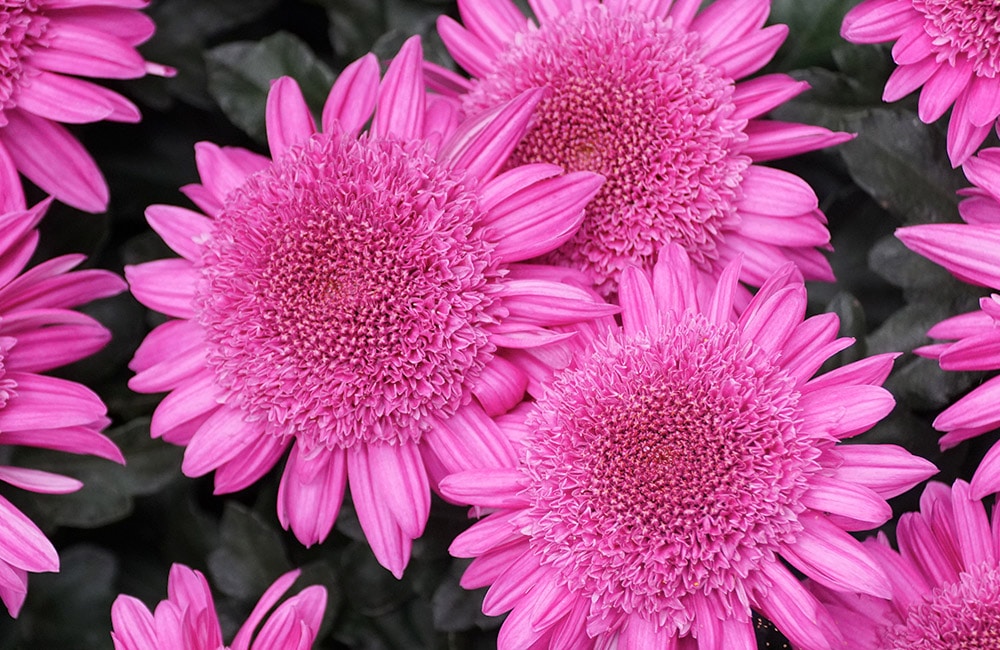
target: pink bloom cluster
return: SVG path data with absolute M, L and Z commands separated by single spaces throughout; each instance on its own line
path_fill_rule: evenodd
M 753 616 L 763 616 L 801 650 L 844 648 L 860 615 L 863 648 L 956 648 L 998 621 L 997 527 L 976 499 L 1000 490 L 1000 445 L 989 452 L 970 484 L 928 486 L 920 512 L 900 521 L 898 554 L 881 538 L 861 543 L 852 536 L 891 520 L 890 500 L 938 471 L 899 446 L 848 442 L 880 421 L 896 404 L 884 384 L 897 354 L 879 354 L 821 373 L 829 360 L 851 345 L 832 313 L 807 317 L 806 280 L 832 280 L 827 222 L 807 181 L 766 163 L 845 142 L 851 135 L 765 117 L 809 86 L 783 74 L 761 74 L 785 39 L 787 26 L 767 24 L 771 0 L 529 0 L 530 18 L 511 0 L 458 0 L 460 19 L 440 18 L 440 37 L 469 78 L 424 61 L 420 39 L 409 38 L 384 70 L 370 53 L 343 69 L 315 117 L 292 77 L 274 80 L 264 108 L 269 155 L 202 141 L 194 151 L 200 182 L 180 188 L 196 208 L 150 205 L 146 220 L 177 256 L 125 268 L 133 296 L 168 319 L 150 332 L 131 360 L 133 391 L 166 394 L 152 415 L 151 436 L 184 447 L 183 474 L 213 475 L 217 495 L 244 490 L 275 470 L 277 521 L 306 547 L 326 541 L 348 497 L 376 560 L 398 579 L 427 526 L 433 493 L 482 517 L 450 545 L 453 555 L 472 559 L 461 584 L 488 588 L 482 611 L 508 615 L 499 632 L 500 648 L 756 649 Z M 134 49 L 153 33 L 139 0 L 0 0 L 0 441 L 125 460 L 101 430 L 110 423 L 99 397 L 79 384 L 41 374 L 96 352 L 109 338 L 102 326 L 71 308 L 125 289 L 109 271 L 70 271 L 82 258 L 65 255 L 24 270 L 38 242 L 36 227 L 49 200 L 26 210 L 19 172 L 59 200 L 92 213 L 107 207 L 107 189 L 95 163 L 60 123 L 140 119 L 129 100 L 79 77 L 132 78 L 171 70 L 145 61 Z M 865 0 L 846 15 L 842 33 L 856 42 L 896 41 L 886 99 L 897 99 L 923 85 L 919 118 L 933 122 L 953 106 L 947 152 L 975 184 L 960 207 L 966 223 L 904 227 L 898 237 L 965 280 L 1000 290 L 1000 149 L 974 154 L 1000 116 L 1000 11 L 995 3 L 946 0 Z M 112 610 L 114 648 L 307 649 L 315 642 L 327 600 L 324 588 L 311 586 L 274 608 L 299 574 L 280 576 L 226 647 L 208 583 L 200 572 L 174 564 L 166 599 L 152 611 L 133 597 L 119 596 Z M 992 295 L 977 312 L 945 320 L 929 333 L 942 342 L 917 350 L 950 370 L 1000 369 L 1000 296 Z M 25 598 L 27 573 L 58 570 L 56 550 L 34 523 L 0 496 L 0 598 L 14 616 Z M 935 422 L 947 447 L 998 427 L 1000 379 L 994 377 L 943 412 Z M 71 478 L 5 465 L 0 481 L 35 492 L 66 493 L 81 486 Z

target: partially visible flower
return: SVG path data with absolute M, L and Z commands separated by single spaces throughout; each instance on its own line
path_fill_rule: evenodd
M 840 143 L 851 136 L 808 125 L 760 119 L 763 115 L 809 87 L 781 73 L 736 83 L 764 67 L 784 40 L 786 25 L 763 26 L 770 10 L 770 0 L 719 0 L 699 11 L 700 1 L 652 2 L 633 0 L 529 1 L 539 25 L 530 22 L 510 0 L 458 0 L 464 27 L 448 17 L 439 18 L 438 30 L 452 57 L 474 77 L 471 82 L 429 65 L 429 80 L 439 89 L 459 97 L 467 113 L 494 107 L 535 86 L 547 88 L 532 129 L 514 152 L 510 164 L 550 162 L 570 171 L 587 170 L 603 174 L 608 181 L 588 207 L 580 232 L 543 260 L 583 271 L 604 296 L 615 293 L 622 270 L 632 263 L 651 269 L 661 246 L 670 241 L 682 245 L 700 273 L 701 293 L 709 294 L 717 276 L 740 252 L 745 256 L 740 279 L 756 287 L 786 261 L 794 261 L 808 279 L 832 280 L 832 271 L 818 248 L 828 247 L 829 235 L 813 189 L 796 175 L 758 164 Z
M 98 167 L 80 143 L 60 123 L 88 123 L 106 120 L 136 123 L 141 118 L 138 109 L 122 95 L 78 77 L 125 79 L 141 77 L 148 73 L 170 75 L 173 70 L 145 61 L 135 48 L 152 36 L 155 27 L 149 18 L 137 10 L 149 4 L 142 0 L 0 0 L 0 178 L 7 187 L 21 191 L 17 171 L 64 203 L 89 212 L 102 212 L 108 205 L 108 188 Z
M 834 592 L 813 583 L 810 588 L 825 604 L 852 647 L 861 650 L 993 650 L 1000 647 L 1000 519 L 995 508 L 991 521 L 982 502 L 971 498 L 968 484 L 959 479 L 951 488 L 937 481 L 928 484 L 921 498 L 920 512 L 902 514 L 896 532 L 899 552 L 892 550 L 885 535 L 867 540 L 864 545 L 886 573 L 892 586 L 892 595 L 889 601 L 861 594 Z
M 846 14 L 841 31 L 843 38 L 855 43 L 876 43 L 894 41 L 892 56 L 898 65 L 887 81 L 883 96 L 886 102 L 897 101 L 921 87 L 918 108 L 920 120 L 932 124 L 954 105 L 948 126 L 947 151 L 953 166 L 962 165 L 983 142 L 1000 115 L 1000 9 L 1000 4 L 991 0 L 865 0 Z
M 98 396 L 81 384 L 41 374 L 47 371 L 81 359 L 101 349 L 111 337 L 108 331 L 93 319 L 69 308 L 122 292 L 126 286 L 119 276 L 100 270 L 70 271 L 84 259 L 79 255 L 62 256 L 23 270 L 39 241 L 36 226 L 49 202 L 45 202 L 29 210 L 17 209 L 0 215 L 0 444 L 29 446 L 96 456 L 125 463 L 116 445 L 99 432 L 109 423 L 104 405 Z M 0 598 L 12 616 L 17 616 L 26 595 L 28 573 L 59 570 L 57 551 L 37 526 L 4 497 L 0 495 Z M 75 479 L 25 467 L 0 466 L 0 481 L 12 486 L 41 493 L 59 494 L 77 491 L 83 485 Z
M 491 585 L 482 608 L 490 616 L 511 610 L 500 631 L 499 648 L 756 649 L 752 610 L 768 618 L 798 649 L 840 648 L 842 641 L 820 604 L 806 591 L 784 562 L 829 588 L 889 597 L 890 585 L 879 566 L 847 532 L 878 527 L 892 516 L 886 501 L 937 471 L 931 464 L 893 445 L 838 444 L 870 427 L 892 409 L 895 400 L 881 385 L 891 369 L 893 354 L 875 356 L 811 378 L 825 361 L 852 342 L 837 336 L 838 318 L 830 313 L 805 319 L 806 289 L 790 264 L 768 279 L 740 316 L 734 310 L 739 261 L 725 269 L 713 294 L 703 301 L 695 295 L 693 266 L 679 245 L 668 245 L 650 276 L 632 266 L 623 273 L 621 287 L 622 327 L 609 320 L 573 327 L 577 335 L 562 344 L 514 357 L 532 372 L 534 402 L 504 418 L 504 428 L 522 443 L 519 464 L 503 469 L 477 469 L 447 477 L 441 485 L 442 494 L 493 513 L 456 538 L 450 550 L 459 557 L 475 557 L 461 581 L 468 589 Z
M 497 175 L 525 130 L 540 93 L 531 90 L 494 111 L 469 119 L 457 131 L 451 103 L 425 97 L 420 40 L 410 39 L 380 80 L 377 60 L 370 54 L 345 69 L 330 92 L 319 133 L 296 83 L 288 77 L 275 81 L 268 98 L 266 120 L 272 160 L 243 150 L 199 144 L 196 157 L 203 183 L 184 190 L 209 216 L 177 207 L 153 206 L 146 212 L 150 224 L 182 258 L 157 261 L 125 269 L 134 293 L 144 304 L 175 318 L 153 331 L 134 356 L 132 388 L 141 392 L 171 391 L 152 416 L 152 434 L 187 447 L 182 471 L 196 477 L 214 470 L 217 493 L 241 490 L 266 473 L 290 447 L 278 494 L 278 518 L 306 546 L 327 538 L 348 484 L 360 523 L 378 560 L 399 577 L 428 518 L 431 488 L 447 473 L 478 466 L 502 466 L 514 460 L 513 449 L 491 420 L 522 400 L 527 378 L 497 351 L 543 345 L 565 336 L 545 328 L 618 311 L 586 291 L 562 282 L 566 270 L 517 263 L 552 250 L 573 234 L 602 179 L 591 173 L 564 174 L 553 165 L 525 165 Z
M 985 149 L 962 166 L 967 177 L 976 186 L 959 192 L 967 197 L 958 206 L 965 224 L 925 224 L 898 229 L 895 234 L 909 248 L 944 267 L 963 281 L 1000 290 L 1000 149 Z M 992 294 L 980 300 L 980 310 L 950 318 L 932 327 L 927 334 L 932 338 L 953 340 L 916 349 L 917 354 L 938 359 L 942 369 L 958 371 L 1000 370 L 1000 295 Z M 994 377 L 981 384 L 939 414 L 933 424 L 937 430 L 949 432 L 940 439 L 941 449 L 948 449 L 963 441 L 1000 427 L 1000 377 Z M 1000 444 L 995 444 L 982 460 L 971 482 L 973 494 L 977 499 L 1000 490 Z
M 203 573 L 175 563 L 171 568 L 168 583 L 168 598 L 158 604 L 153 614 L 139 599 L 121 594 L 113 604 L 111 613 L 113 628 L 111 635 L 116 650 L 307 650 L 312 647 L 321 624 L 327 601 L 327 589 L 318 585 L 309 586 L 282 603 L 268 616 L 269 612 L 300 575 L 300 570 L 288 572 L 276 580 L 265 592 L 229 645 L 224 645 L 218 619 L 209 585 Z

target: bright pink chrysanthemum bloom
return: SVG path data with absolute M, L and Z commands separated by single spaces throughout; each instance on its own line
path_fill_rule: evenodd
M 40 374 L 86 357 L 105 346 L 111 334 L 93 319 L 70 308 L 124 291 L 125 285 L 121 278 L 105 270 L 70 271 L 84 259 L 78 255 L 62 256 L 23 270 L 39 241 L 36 227 L 49 201 L 28 210 L 0 200 L 0 444 L 29 446 L 96 456 L 125 463 L 116 445 L 99 432 L 109 423 L 104 404 L 92 391 L 77 383 Z M 26 595 L 28 573 L 59 570 L 57 551 L 37 526 L 4 497 L 0 495 L 0 598 L 12 616 L 17 616 Z M 0 482 L 39 493 L 60 494 L 77 491 L 83 485 L 75 479 L 25 467 L 0 466 Z
M 844 635 L 851 640 L 850 647 L 860 650 L 994 650 L 1000 646 L 1000 518 L 995 507 L 991 521 L 982 502 L 971 498 L 969 485 L 960 479 L 950 488 L 939 482 L 929 483 L 922 496 L 920 512 L 902 514 L 896 531 L 899 552 L 893 551 L 884 535 L 866 541 L 864 545 L 886 573 L 892 586 L 892 597 L 889 601 L 860 594 L 836 593 L 814 584 L 810 588 L 827 606 Z
M 229 645 L 224 646 L 218 618 L 209 586 L 203 574 L 180 564 L 171 566 L 168 584 L 168 598 L 158 604 L 153 614 L 139 599 L 121 594 L 112 605 L 113 640 L 115 650 L 307 650 L 312 647 L 321 624 L 327 601 L 327 589 L 318 585 L 309 586 L 282 603 L 267 617 L 268 613 L 297 579 L 301 571 L 291 571 L 278 578 L 265 592 Z
M 939 264 L 963 281 L 1000 290 L 1000 149 L 986 149 L 963 165 L 967 178 L 976 186 L 959 192 L 967 197 L 958 206 L 965 224 L 927 224 L 897 229 L 896 234 L 910 249 Z M 953 340 L 916 349 L 921 356 L 938 359 L 942 369 L 958 371 L 983 371 L 1000 369 L 1000 295 L 993 294 L 980 300 L 980 310 L 950 318 L 932 327 L 928 333 L 931 338 Z M 951 448 L 963 441 L 1000 427 L 1000 377 L 994 377 L 978 386 L 938 415 L 934 422 L 935 429 L 947 432 L 940 440 L 941 449 Z M 975 499 L 1000 490 L 1000 443 L 992 447 L 978 467 L 971 483 Z
M 828 313 L 803 320 L 807 293 L 791 263 L 769 278 L 739 317 L 734 308 L 740 260 L 725 268 L 713 294 L 703 303 L 694 290 L 696 267 L 678 245 L 670 244 L 649 275 L 633 266 L 624 271 L 620 288 L 622 327 L 609 318 L 573 327 L 577 335 L 555 347 L 517 355 L 532 374 L 533 401 L 503 417 L 501 426 L 522 445 L 519 464 L 505 469 L 477 469 L 444 478 L 442 494 L 493 512 L 457 538 L 450 549 L 458 557 L 475 557 L 461 581 L 468 589 L 491 585 L 482 608 L 487 615 L 512 610 L 500 630 L 499 648 L 573 648 L 755 650 L 752 610 L 765 616 L 800 649 L 841 648 L 833 623 L 782 561 L 829 587 L 889 597 L 890 586 L 880 568 L 847 532 L 874 528 L 892 517 L 887 500 L 937 471 L 931 464 L 893 445 L 837 444 L 869 428 L 893 408 L 894 398 L 881 386 L 896 355 L 878 355 L 812 378 L 824 361 L 852 342 L 837 336 L 838 317 Z
M 287 77 L 275 82 L 268 98 L 266 123 L 273 161 L 244 150 L 200 144 L 196 156 L 203 183 L 184 190 L 209 216 L 176 207 L 154 206 L 146 212 L 151 225 L 182 258 L 157 261 L 126 269 L 134 294 L 146 305 L 176 318 L 153 331 L 134 357 L 131 387 L 141 392 L 172 391 L 154 412 L 152 434 L 187 447 L 182 471 L 195 477 L 214 470 L 217 493 L 239 490 L 258 480 L 291 447 L 278 494 L 278 519 L 306 545 L 325 539 L 335 521 L 347 481 L 360 522 L 379 561 L 398 576 L 427 520 L 431 489 L 445 474 L 472 467 L 506 465 L 515 453 L 491 419 L 521 401 L 528 378 L 497 351 L 543 345 L 566 336 L 544 328 L 618 311 L 587 291 L 562 283 L 566 269 L 516 263 L 552 250 L 573 234 L 602 179 L 591 173 L 564 174 L 553 165 L 525 165 L 497 175 L 526 128 L 540 93 L 531 90 L 494 111 L 472 118 L 456 131 L 452 103 L 424 96 L 420 42 L 411 38 L 390 65 L 380 84 L 377 60 L 370 54 L 346 68 L 331 90 L 318 133 L 297 85 Z
M 704 277 L 698 281 L 703 295 L 709 293 L 720 271 L 739 253 L 744 253 L 742 280 L 757 287 L 784 262 L 794 260 L 808 279 L 832 280 L 830 266 L 816 247 L 828 246 L 829 235 L 814 192 L 800 177 L 758 163 L 838 144 L 851 136 L 816 127 L 759 119 L 763 114 L 807 89 L 808 85 L 779 73 L 735 83 L 766 66 L 788 33 L 784 24 L 763 28 L 771 0 L 720 0 L 698 13 L 701 0 L 657 1 L 529 0 L 539 25 L 524 17 L 511 0 L 459 0 L 464 27 L 448 17 L 439 18 L 438 30 L 452 56 L 474 77 L 471 82 L 430 65 L 427 76 L 434 87 L 459 97 L 467 113 L 493 107 L 536 85 L 548 89 L 532 129 L 513 154 L 511 164 L 547 162 L 571 171 L 588 170 L 603 174 L 608 181 L 588 208 L 581 229 L 571 240 L 542 260 L 584 271 L 603 295 L 614 294 L 623 268 L 634 263 L 651 269 L 661 246 L 669 241 L 681 244 Z
M 172 74 L 173 70 L 145 61 L 135 48 L 152 36 L 155 27 L 150 19 L 139 11 L 149 3 L 143 0 L 0 0 L 0 178 L 11 191 L 21 192 L 18 172 L 64 203 L 89 212 L 101 212 L 107 208 L 109 190 L 99 169 L 84 147 L 59 123 L 78 124 L 107 120 L 136 123 L 141 118 L 138 109 L 122 95 L 77 77 L 124 79 L 143 77 L 146 73 Z
M 894 41 L 892 56 L 898 66 L 889 77 L 882 98 L 889 103 L 899 100 L 922 86 L 918 106 L 919 118 L 926 123 L 933 123 L 954 104 L 948 127 L 947 148 L 952 165 L 957 167 L 966 161 L 983 142 L 1000 115 L 1000 9 L 1000 4 L 992 0 L 867 0 L 854 7 L 845 17 L 841 31 L 843 38 L 855 43 L 876 43 Z

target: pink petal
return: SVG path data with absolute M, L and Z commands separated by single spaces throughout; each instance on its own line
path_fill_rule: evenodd
M 736 42 L 762 27 L 770 11 L 770 0 L 718 0 L 708 5 L 695 17 L 690 26 L 690 30 L 700 34 L 702 44 L 709 53 L 721 44 Z
M 66 123 L 87 123 L 99 121 L 109 116 L 114 111 L 113 107 L 105 98 L 105 91 L 94 84 L 82 80 L 43 71 L 39 71 L 28 83 L 21 85 L 17 100 L 18 108 L 40 117 Z
M 89 389 L 78 383 L 59 378 L 27 373 L 8 372 L 6 376 L 17 383 L 17 394 L 9 400 L 4 408 L 0 410 L 0 431 L 6 432 L 40 429 L 53 429 L 93 424 L 102 419 L 106 412 L 105 406 L 98 396 Z
M 818 208 L 818 200 L 812 188 L 800 177 L 782 170 L 752 164 L 744 173 L 742 184 L 743 196 L 738 203 L 739 209 L 758 214 L 791 217 L 810 213 Z
M 976 126 L 970 120 L 968 115 L 970 107 L 969 102 L 959 98 L 952 111 L 948 126 L 947 141 L 947 148 L 950 162 L 954 168 L 961 165 L 972 155 L 990 133 L 992 129 L 991 125 Z
M 958 548 L 961 553 L 963 563 L 967 567 L 976 567 L 986 564 L 993 566 L 997 563 L 992 545 L 990 523 L 983 502 L 971 496 L 969 484 L 957 479 L 952 487 L 952 500 L 954 522 L 958 540 Z
M 30 56 L 32 65 L 48 71 L 84 76 L 121 79 L 137 78 L 146 75 L 146 63 L 135 49 L 124 41 L 108 33 L 88 28 L 71 20 L 50 21 L 46 33 L 47 47 L 35 49 Z
M 245 649 L 249 647 L 250 640 L 255 630 L 264 619 L 267 613 L 280 599 L 288 590 L 301 574 L 301 570 L 292 570 L 282 575 L 267 589 L 235 636 L 231 645 L 234 650 L 238 648 Z
M 995 443 L 989 450 L 980 462 L 971 481 L 971 496 L 975 499 L 982 499 L 988 495 L 1000 492 L 1000 443 Z
M 472 388 L 472 392 L 483 408 L 484 412 L 491 417 L 503 414 L 523 400 L 528 381 L 527 376 L 513 364 L 501 357 L 494 357 L 483 369 Z
M 866 530 L 880 526 L 892 518 L 892 509 L 885 500 L 873 490 L 864 486 L 851 483 L 841 480 L 815 477 L 811 480 L 808 492 L 802 498 L 803 505 L 815 511 L 848 517 L 865 525 L 854 530 Z
M 796 155 L 837 145 L 855 138 L 852 133 L 834 132 L 822 127 L 793 123 L 752 120 L 744 130 L 749 139 L 746 145 L 742 148 L 741 153 L 749 156 L 756 162 L 763 162 Z
M 535 109 L 543 94 L 541 89 L 527 90 L 511 101 L 467 119 L 462 125 L 441 148 L 440 159 L 455 169 L 464 170 L 473 177 L 485 180 L 491 179 L 503 165 L 524 134 Z
M 754 301 L 741 317 L 739 322 L 742 340 L 754 342 L 757 347 L 770 353 L 779 351 L 783 346 L 797 326 L 802 323 L 806 306 L 806 293 L 803 286 L 790 286 L 782 289 L 761 304 Z
M 112 635 L 116 650 L 159 650 L 158 642 L 152 615 L 143 603 L 134 597 L 122 594 L 116 598 L 111 609 L 111 614 L 113 629 Z
M 883 102 L 895 102 L 910 94 L 925 83 L 942 65 L 934 57 L 930 57 L 916 64 L 899 66 L 891 73 L 883 92 Z
M 375 108 L 380 80 L 378 61 L 374 55 L 369 53 L 344 68 L 333 85 L 324 106 L 322 117 L 323 132 L 335 132 L 337 128 L 348 134 L 355 134 L 370 118 Z
M 59 570 L 59 560 L 56 550 L 38 527 L 27 517 L 6 499 L 0 496 L 0 520 L 3 524 L 0 528 L 0 560 L 16 568 L 31 572 L 50 572 Z
M 108 188 L 100 171 L 94 161 L 79 142 L 62 127 L 51 121 L 20 110 L 9 110 L 5 113 L 9 122 L 6 128 L 0 129 L 0 139 L 19 171 L 44 190 L 63 202 L 87 212 L 97 213 L 106 210 L 108 201 Z
M 456 502 L 491 508 L 516 508 L 528 506 L 528 500 L 520 494 L 524 487 L 524 477 L 521 470 L 512 469 L 481 469 L 457 473 L 447 477 L 441 482 L 439 489 L 444 496 Z
M 300 88 L 293 78 L 285 76 L 273 81 L 268 94 L 265 112 L 268 143 L 272 158 L 276 159 L 285 153 L 291 146 L 308 140 L 316 131 L 315 124 Z
M 515 5 L 509 0 L 493 0 L 489 2 L 480 2 L 465 0 L 459 0 L 458 5 L 460 16 L 466 28 L 491 46 L 496 51 L 502 50 L 511 42 L 515 34 L 524 30 L 528 23 L 527 19 Z
M 3 444 L 37 447 L 77 454 L 88 454 L 107 459 L 123 465 L 125 460 L 116 444 L 93 428 L 86 426 L 14 431 L 3 431 Z
M 954 102 L 970 82 L 974 74 L 971 62 L 964 58 L 959 59 L 958 67 L 942 66 L 928 79 L 920 95 L 918 106 L 918 113 L 921 120 L 929 124 L 941 117 Z
M 497 244 L 495 254 L 508 263 L 525 260 L 550 252 L 564 243 L 574 235 L 583 219 L 584 208 L 599 190 L 604 180 L 601 176 L 587 172 L 577 172 L 556 178 L 539 181 L 498 201 L 484 220 L 484 227 L 490 229 Z
M 218 495 L 239 491 L 253 484 L 274 467 L 288 446 L 289 440 L 267 435 L 261 435 L 255 440 L 238 455 L 221 466 L 217 468 L 214 480 L 214 494 Z
M 887 499 L 897 496 L 937 473 L 938 469 L 926 459 L 916 456 L 899 446 L 887 444 L 853 444 L 837 446 L 837 451 L 844 463 L 836 469 L 833 476 L 837 480 L 850 484 L 855 484 L 869 488 L 881 497 Z
M 915 13 L 911 3 L 898 0 L 867 0 L 850 10 L 845 17 L 841 29 L 841 36 L 852 43 L 877 43 L 891 41 L 898 37 L 907 26 L 911 17 Z
M 18 467 L 0 466 L 0 480 L 22 489 L 45 494 L 65 494 L 77 491 L 84 486 L 82 482 L 76 479 L 40 470 Z
M 409 560 L 412 546 L 412 539 L 406 536 L 387 505 L 381 502 L 383 496 L 379 491 L 383 486 L 378 484 L 381 476 L 375 476 L 372 470 L 368 452 L 368 445 L 359 444 L 347 449 L 347 461 L 350 489 L 360 524 L 375 556 L 381 565 L 389 570 L 396 578 L 400 578 Z
M 960 224 L 927 224 L 897 229 L 896 236 L 910 249 L 943 266 L 961 280 L 983 286 L 1000 287 L 1000 257 L 994 252 L 1000 250 L 1000 230 L 993 228 Z
M 630 265 L 622 272 L 619 289 L 619 300 L 621 307 L 622 326 L 626 334 L 630 336 L 640 332 L 658 332 L 661 322 L 649 277 L 646 273 L 634 265 Z
M 88 316 L 67 310 L 45 310 L 39 309 L 15 313 L 4 318 L 2 332 L 17 337 L 17 344 L 7 353 L 4 363 L 7 371 L 42 372 L 66 365 L 93 354 L 105 346 L 111 338 L 110 332 Z M 12 331 L 14 326 L 29 324 L 23 316 L 32 316 L 37 325 L 24 331 Z
M 772 25 L 759 31 L 752 35 L 716 49 L 705 56 L 703 62 L 709 65 L 717 66 L 724 75 L 734 79 L 739 79 L 758 71 L 770 61 L 787 36 L 788 30 L 787 25 Z
M 888 414 L 896 406 L 893 395 L 880 386 L 866 386 L 838 386 L 812 391 L 803 395 L 799 403 L 803 419 L 812 427 L 839 439 L 850 437 L 868 429 Z
M 419 36 L 413 36 L 406 41 L 387 69 L 380 88 L 371 130 L 373 134 L 380 136 L 392 135 L 404 140 L 415 139 L 423 136 L 423 124 L 426 107 L 425 91 L 423 85 L 422 62 L 423 56 Z
M 588 291 L 568 285 L 544 280 L 520 279 L 508 279 L 501 284 L 498 294 L 510 317 L 516 318 L 546 326 L 564 325 L 618 313 L 618 307 L 595 300 Z
M 210 219 L 199 213 L 179 207 L 164 205 L 151 205 L 146 209 L 145 216 L 150 225 L 170 248 L 189 261 L 196 262 L 200 259 L 203 249 L 203 242 L 208 236 L 212 228 L 212 223 Z
M 152 309 L 176 318 L 194 318 L 196 314 L 194 303 L 197 284 L 200 278 L 200 274 L 189 261 L 180 259 L 164 259 L 145 263 L 137 266 L 126 266 L 126 277 L 131 287 L 132 294 L 143 304 Z
M 277 511 L 279 521 L 286 530 L 290 528 L 300 542 L 308 547 L 323 541 L 328 537 L 340 509 L 345 491 L 347 475 L 346 452 L 342 451 L 320 452 L 308 458 L 300 451 L 300 445 L 296 444 L 292 448 L 278 488 Z
M 242 411 L 235 408 L 223 407 L 214 413 L 197 432 L 191 440 L 185 451 L 182 470 L 186 476 L 195 477 L 203 475 L 213 470 L 242 453 L 261 435 L 257 426 L 246 422 Z
M 751 119 L 762 115 L 809 89 L 809 83 L 802 81 L 798 81 L 784 74 L 768 74 L 745 81 L 735 86 L 732 101 L 736 108 L 730 117 L 734 119 Z
M 797 579 L 777 561 L 765 562 L 760 565 L 760 571 L 764 579 L 770 583 L 770 589 L 763 595 L 755 598 L 758 608 L 795 646 L 819 650 L 829 650 L 844 647 L 843 640 L 829 616 L 813 595 L 807 591 Z
M 489 73 L 493 64 L 493 54 L 487 45 L 483 43 L 480 39 L 469 32 L 453 19 L 443 14 L 437 20 L 437 31 L 449 53 L 460 66 L 474 76 L 481 77 Z

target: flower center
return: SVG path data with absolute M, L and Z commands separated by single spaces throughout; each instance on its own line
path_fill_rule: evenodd
M 947 60 L 954 65 L 958 56 L 963 55 L 971 60 L 976 76 L 994 78 L 1000 71 L 1000 4 L 994 0 L 913 0 L 914 8 L 925 16 L 925 30 L 939 49 L 938 60 Z
M 671 28 L 670 23 L 638 15 L 614 16 L 602 5 L 566 15 L 559 23 L 521 34 L 499 58 L 493 71 L 478 82 L 465 101 L 467 114 L 510 99 L 525 89 L 543 85 L 551 91 L 538 107 L 538 120 L 512 155 L 511 166 L 531 162 L 556 163 L 568 171 L 595 171 L 607 177 L 603 188 L 587 208 L 583 224 L 574 238 L 546 257 L 545 261 L 584 270 L 604 295 L 614 293 L 622 269 L 632 262 L 651 268 L 658 250 L 666 241 L 680 243 L 696 263 L 707 269 L 713 267 L 722 233 L 739 223 L 734 207 L 742 176 L 751 161 L 738 153 L 745 139 L 743 120 L 731 120 L 733 83 L 721 76 L 718 70 L 701 62 L 702 50 L 698 35 Z
M 498 310 L 493 282 L 499 275 L 491 246 L 475 227 L 482 215 L 474 185 L 437 163 L 420 144 L 364 137 L 358 139 L 317 135 L 250 179 L 228 197 L 203 258 L 199 300 L 210 346 L 209 361 L 219 381 L 251 421 L 262 421 L 272 435 L 297 435 L 306 446 L 347 447 L 361 441 L 395 443 L 419 439 L 431 415 L 449 417 L 467 396 L 466 381 L 477 376 L 494 351 L 482 326 L 495 320 Z
M 905 623 L 895 625 L 884 631 L 887 650 L 992 650 L 1000 647 L 1000 568 L 994 565 L 982 565 L 960 575 L 959 580 L 935 590 L 922 601 L 911 606 L 907 614 Z
M 713 597 L 732 612 L 746 611 L 739 603 L 741 580 L 801 528 L 796 519 L 808 477 L 816 469 L 814 445 L 799 432 L 799 395 L 791 378 L 752 343 L 742 342 L 734 325 L 711 325 L 703 316 L 687 314 L 652 338 L 646 335 L 611 337 L 600 344 L 589 359 L 558 377 L 531 417 L 532 432 L 527 460 L 531 544 L 545 562 L 558 568 L 570 587 L 592 599 L 592 611 L 603 617 L 609 612 L 638 613 L 649 619 L 684 631 L 692 620 L 690 596 L 699 593 Z
M 0 109 L 10 109 L 16 105 L 14 94 L 25 72 L 22 63 L 37 45 L 45 45 L 42 41 L 48 25 L 48 19 L 40 14 L 36 0 L 0 0 Z

